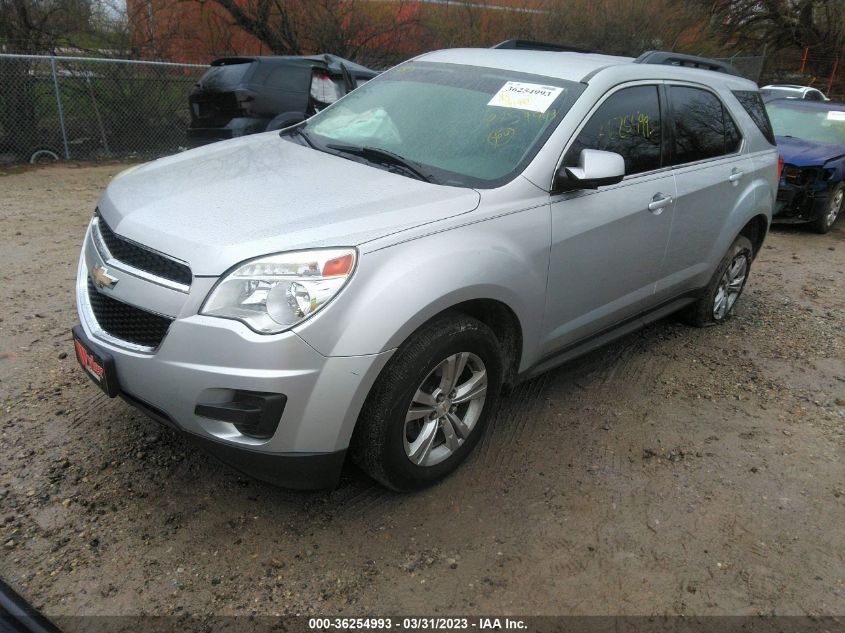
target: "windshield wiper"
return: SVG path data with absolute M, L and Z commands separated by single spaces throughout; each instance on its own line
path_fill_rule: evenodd
M 420 180 L 427 182 L 432 182 L 432 177 L 422 172 L 418 164 L 390 151 L 374 147 L 365 146 L 361 147 L 357 146 L 340 144 L 326 144 L 327 148 L 340 152 L 362 157 L 373 162 L 400 167 Z
M 303 139 L 308 146 L 314 149 L 317 149 L 315 144 L 310 138 L 306 132 L 302 129 L 303 125 L 298 125 L 286 131 L 285 134 L 290 135 L 295 135 Z

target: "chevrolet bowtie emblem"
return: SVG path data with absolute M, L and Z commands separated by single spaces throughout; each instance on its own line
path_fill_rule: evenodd
M 112 289 L 117 284 L 118 279 L 109 275 L 106 267 L 94 265 L 91 269 L 91 276 L 94 283 L 97 287 Z

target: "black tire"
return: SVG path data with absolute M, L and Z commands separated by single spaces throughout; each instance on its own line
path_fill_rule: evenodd
M 740 234 L 735 240 L 721 261 L 709 283 L 697 301 L 681 313 L 682 320 L 695 327 L 704 327 L 721 324 L 727 321 L 733 314 L 733 309 L 741 295 L 747 281 L 753 259 L 753 247 L 749 239 Z M 745 257 L 745 272 L 737 293 L 724 314 L 718 314 L 715 309 L 716 301 L 720 288 L 724 290 L 725 276 L 727 271 L 739 257 Z
M 845 206 L 845 183 L 839 183 L 829 194 L 828 202 L 818 218 L 812 222 L 811 226 L 816 233 L 825 234 L 829 232 Z
M 482 322 L 459 313 L 448 313 L 428 323 L 412 334 L 399 348 L 383 370 L 371 391 L 361 411 L 350 447 L 351 458 L 368 474 L 387 487 L 397 491 L 418 490 L 438 482 L 454 470 L 473 449 L 478 442 L 496 405 L 501 388 L 502 366 L 501 346 L 492 330 Z M 480 413 L 463 443 L 443 461 L 434 465 L 423 466 L 413 463 L 406 452 L 406 416 L 417 391 L 446 358 L 467 351 L 482 361 L 487 374 L 487 389 Z

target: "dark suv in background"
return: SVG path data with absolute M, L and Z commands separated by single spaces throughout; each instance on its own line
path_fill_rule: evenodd
M 217 59 L 191 91 L 189 96 L 191 123 L 187 132 L 188 144 L 194 147 L 212 142 L 285 127 L 305 119 L 378 74 L 376 71 L 332 55 L 326 54 L 314 56 L 280 56 L 234 57 Z

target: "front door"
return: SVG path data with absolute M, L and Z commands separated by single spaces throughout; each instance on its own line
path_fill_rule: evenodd
M 664 159 L 660 91 L 657 86 L 648 84 L 623 87 L 608 94 L 579 132 L 564 157 L 564 165 L 576 165 L 581 150 L 586 148 L 617 152 L 625 158 L 626 176 L 622 182 L 592 190 L 572 191 L 551 196 L 552 243 L 544 327 L 543 355 L 548 356 L 635 316 L 652 305 L 656 282 L 661 272 L 673 216 L 676 191 L 674 177 Z

